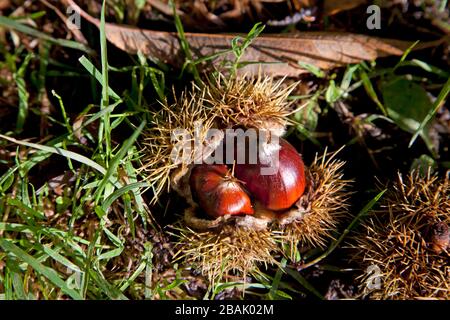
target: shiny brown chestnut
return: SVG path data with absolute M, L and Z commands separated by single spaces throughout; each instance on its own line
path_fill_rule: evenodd
M 190 178 L 190 186 L 194 196 L 197 198 L 199 205 L 207 214 L 213 217 L 217 217 L 225 215 L 252 214 L 254 213 L 250 198 L 237 180 L 230 172 L 226 165 L 212 165 L 203 164 L 193 167 Z
M 253 164 L 243 163 L 245 164 L 235 164 L 234 172 L 237 179 L 244 182 L 246 188 L 252 196 L 258 200 L 262 205 L 268 209 L 276 211 L 290 208 L 302 195 L 305 190 L 306 182 L 304 164 L 300 155 L 293 146 L 284 139 L 280 138 L 279 143 L 280 148 L 276 150 L 268 149 L 261 153 L 257 163 Z M 273 174 L 265 175 L 261 174 L 261 167 L 276 157 L 278 152 L 278 164 L 275 169 Z M 265 156 L 265 160 L 260 158 Z

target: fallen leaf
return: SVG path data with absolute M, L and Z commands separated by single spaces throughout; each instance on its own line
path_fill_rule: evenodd
M 11 4 L 10 0 L 0 0 L 0 10 L 8 9 L 11 5 Z
M 359 63 L 365 60 L 370 60 L 391 55 L 401 56 L 404 51 L 411 46 L 411 42 L 397 40 L 376 38 L 363 35 L 344 33 L 312 32 L 303 32 L 297 34 L 285 35 L 266 35 L 256 38 L 246 50 L 240 61 L 258 62 L 258 64 L 253 63 L 241 68 L 240 72 L 248 74 L 256 74 L 260 71 L 273 76 L 295 76 L 309 71 L 301 68 L 300 63 L 313 65 L 324 70 L 349 64 Z M 118 48 L 131 54 L 135 54 L 139 52 L 157 59 L 167 64 L 181 66 L 184 61 L 181 51 L 177 33 L 141 29 L 109 23 L 105 23 L 106 38 Z M 218 34 L 184 33 L 188 42 L 194 59 L 211 55 L 221 51 L 228 50 L 231 46 L 231 42 L 238 34 Z M 91 23 L 99 27 L 100 21 L 86 13 L 72 0 L 67 0 L 73 8 Z M 430 47 L 440 44 L 442 40 L 418 44 L 415 49 Z M 234 60 L 233 52 L 218 57 L 219 60 Z
M 331 16 L 340 13 L 340 12 L 350 10 L 359 6 L 367 3 L 367 1 L 365 0 L 325 0 L 324 3 L 324 7 L 323 12 L 324 16 Z
M 166 15 L 171 16 L 173 15 L 173 12 L 169 5 L 160 0 L 147 0 L 147 4 L 148 3 L 154 8 L 160 12 Z M 176 11 L 177 15 L 181 16 L 184 15 L 184 11 L 183 13 L 182 11 L 177 9 Z

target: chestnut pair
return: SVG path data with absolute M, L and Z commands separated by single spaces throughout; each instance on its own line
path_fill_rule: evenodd
M 254 214 L 252 199 L 260 203 L 264 208 L 274 211 L 280 211 L 288 209 L 301 197 L 305 190 L 306 181 L 304 165 L 301 157 L 294 147 L 285 140 L 280 138 L 277 150 L 263 150 L 256 164 L 242 163 L 235 163 L 232 169 L 223 164 L 206 164 L 196 165 L 191 172 L 190 181 L 190 186 L 193 194 L 197 199 L 199 205 L 210 217 L 217 217 L 225 215 Z M 262 166 L 272 160 L 270 157 L 278 157 L 277 165 L 273 174 L 263 175 L 260 170 Z M 261 156 L 269 158 L 262 160 Z

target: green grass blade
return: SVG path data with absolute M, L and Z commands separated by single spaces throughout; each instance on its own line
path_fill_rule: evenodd
M 25 78 L 25 73 L 28 65 L 33 55 L 31 52 L 25 58 L 22 64 L 18 70 L 14 75 L 14 77 L 18 91 L 19 101 L 19 108 L 17 117 L 16 128 L 16 132 L 20 133 L 23 129 L 28 113 L 28 107 L 29 93 L 26 86 Z
M 108 70 L 107 47 L 107 42 L 105 28 L 105 22 L 106 0 L 103 0 L 101 12 L 100 29 L 100 40 L 102 75 L 102 90 L 101 109 L 107 108 L 109 104 L 109 87 Z M 108 163 L 111 155 L 111 141 L 110 114 L 106 112 L 100 124 L 99 131 L 99 137 L 100 147 L 104 140 L 105 144 L 106 152 L 106 157 L 105 162 Z
M 23 279 L 19 273 L 12 271 L 11 270 L 12 284 L 14 289 L 14 293 L 16 296 L 18 300 L 28 300 L 28 297 L 25 291 L 24 286 Z
M 235 56 L 235 60 L 232 64 L 231 69 L 231 77 L 235 76 L 238 68 L 247 65 L 240 62 L 241 59 L 246 49 L 250 46 L 254 39 L 255 39 L 261 34 L 265 27 L 262 23 L 258 22 L 253 27 L 248 33 L 244 39 L 238 36 L 231 41 L 232 52 L 233 52 Z M 243 39 L 242 43 L 239 42 Z
M 410 148 L 414 143 L 417 138 L 425 127 L 431 120 L 434 116 L 435 114 L 445 102 L 445 100 L 450 91 L 450 78 L 448 78 L 448 79 L 438 96 L 430 110 L 426 116 L 423 120 L 411 139 L 409 145 Z
M 90 60 L 88 60 L 83 54 L 83 56 L 79 58 L 79 61 L 88 72 L 89 72 L 101 85 L 103 81 L 102 77 L 102 73 L 94 66 Z M 113 89 L 109 88 L 108 89 L 108 93 L 113 99 L 117 100 L 121 100 L 119 96 Z
M 57 147 L 53 147 L 27 142 L 19 140 L 0 134 L 0 138 L 4 139 L 11 142 L 36 149 L 60 155 L 84 164 L 96 170 L 102 174 L 106 174 L 106 169 L 97 163 L 86 157 L 71 151 L 65 150 Z
M 11 206 L 17 207 L 19 209 L 30 215 L 35 217 L 40 220 L 45 220 L 46 218 L 44 214 L 43 213 L 33 209 L 26 205 L 20 200 L 12 198 L 8 198 L 7 200 L 7 204 Z
M 128 298 L 117 288 L 112 285 L 99 274 L 93 270 L 90 270 L 89 274 L 91 278 L 110 299 L 117 300 L 128 300 Z
M 72 134 L 73 132 L 72 128 L 69 122 L 69 117 L 68 119 L 64 104 L 62 100 L 61 96 L 56 93 L 55 90 L 52 90 L 51 92 L 54 97 L 56 97 L 59 103 L 65 126 L 69 134 Z
M 64 280 L 60 278 L 58 274 L 52 269 L 43 265 L 37 260 L 33 257 L 15 245 L 10 241 L 0 238 L 0 245 L 5 251 L 13 254 L 19 259 L 31 266 L 34 270 L 45 277 L 56 286 L 60 288 L 63 292 L 72 298 L 76 300 L 82 300 L 82 296 L 76 291 L 68 287 Z
M 417 59 L 412 59 L 411 61 L 407 61 L 403 62 L 401 66 L 413 66 L 418 67 L 428 72 L 436 75 L 442 78 L 448 79 L 450 77 L 450 73 L 439 68 L 424 61 Z
M 278 290 L 282 275 L 283 275 L 283 271 L 286 266 L 287 260 L 286 258 L 282 258 L 281 264 L 279 269 L 277 271 L 273 280 L 272 285 L 268 294 L 271 299 L 275 299 L 277 295 Z
M 134 200 L 138 214 L 141 216 L 144 227 L 145 228 L 146 228 L 149 215 L 144 205 L 145 201 L 142 196 L 143 192 L 144 191 L 140 188 L 144 188 L 144 186 L 140 186 L 138 190 L 138 188 L 134 188 L 132 191 L 133 197 L 134 195 Z M 138 173 L 131 162 L 126 162 L 124 166 L 127 175 L 129 180 L 129 184 L 137 183 L 138 182 L 138 178 L 137 177 Z M 151 185 L 147 186 L 151 188 Z
M 381 102 L 380 101 L 366 72 L 361 69 L 360 70 L 360 74 L 363 85 L 366 91 L 369 96 L 375 103 L 380 109 L 382 111 L 384 116 L 387 116 L 387 112 L 385 108 Z
M 46 40 L 53 44 L 68 48 L 79 50 L 91 55 L 95 53 L 94 51 L 85 45 L 77 42 L 63 39 L 56 39 L 42 32 L 30 27 L 23 24 L 8 17 L 0 16 L 0 25 L 10 29 L 13 29 L 22 33 L 38 38 Z
M 46 254 L 54 260 L 58 262 L 66 267 L 72 271 L 81 273 L 82 272 L 80 268 L 65 257 L 60 254 L 46 245 L 37 244 L 37 247 Z
M 111 206 L 113 202 L 119 198 L 124 194 L 132 190 L 145 187 L 150 187 L 150 185 L 146 182 L 136 182 L 127 185 L 117 190 L 110 195 L 103 202 L 102 207 L 105 212 L 110 206 Z
M 192 73 L 197 84 L 199 85 L 203 85 L 203 81 L 201 79 L 198 71 L 193 59 L 189 44 L 187 40 L 185 35 L 184 30 L 182 23 L 178 14 L 173 0 L 169 0 L 169 5 L 172 9 L 176 28 L 180 42 L 181 47 L 186 57 L 186 63 L 190 66 L 190 70 Z
M 58 229 L 45 227 L 33 226 L 23 224 L 13 223 L 8 223 L 0 222 L 0 231 L 4 231 L 19 232 L 27 234 L 32 234 L 41 233 L 47 236 L 52 237 L 56 237 L 61 240 L 67 243 L 78 253 L 82 255 L 84 251 L 79 246 L 75 246 L 70 243 L 69 239 L 80 243 L 84 245 L 89 245 L 90 241 L 70 234 L 67 232 Z M 96 247 L 101 249 L 101 245 Z
M 299 284 L 312 293 L 317 297 L 322 300 L 324 300 L 324 297 L 297 271 L 289 268 L 285 268 L 284 270 L 299 283 Z
M 120 287 L 120 291 L 123 291 L 122 292 L 131 285 L 134 280 L 150 265 L 151 267 L 153 254 L 152 251 L 153 248 L 150 242 L 146 242 L 144 245 L 144 254 L 141 259 L 141 262 L 138 267 L 132 275 L 124 281 L 124 282 Z
M 394 66 L 393 71 L 395 71 L 398 67 L 402 65 L 402 64 L 405 60 L 412 50 L 420 41 L 421 40 L 417 40 L 406 50 L 405 51 L 400 59 L 396 65 Z
M 116 156 L 112 159 L 110 164 L 101 183 L 96 191 L 96 203 L 98 204 L 101 196 L 105 187 L 106 187 L 107 183 L 115 172 L 122 159 L 123 159 L 127 152 L 132 146 L 143 129 L 147 121 L 143 120 L 139 127 L 134 131 L 130 138 L 127 139 L 123 144 Z
M 345 229 L 339 238 L 321 255 L 315 259 L 309 262 L 302 265 L 300 269 L 305 269 L 319 262 L 325 258 L 334 251 L 337 247 L 344 239 L 351 230 L 359 223 L 360 219 L 366 215 L 379 200 L 387 190 L 387 188 L 379 193 L 360 211 L 352 221 L 349 226 Z
M 296 62 L 300 65 L 300 67 L 308 71 L 318 78 L 323 78 L 326 76 L 325 72 L 318 67 L 314 65 L 304 62 L 300 61 Z

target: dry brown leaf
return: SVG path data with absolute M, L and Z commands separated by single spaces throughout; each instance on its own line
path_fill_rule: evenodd
M 367 3 L 367 0 L 325 0 L 324 3 L 324 16 L 329 16 L 334 15 L 340 12 L 350 10 L 359 6 Z
M 260 62 L 256 64 L 251 64 L 239 70 L 248 74 L 256 74 L 260 71 L 275 76 L 295 76 L 308 71 L 301 68 L 297 62 L 310 64 L 325 70 L 344 65 L 358 63 L 365 60 L 373 61 L 377 58 L 392 55 L 402 55 L 404 51 L 411 46 L 411 42 L 389 39 L 376 38 L 363 35 L 344 33 L 312 32 L 304 32 L 285 36 L 279 35 L 266 35 L 258 37 L 246 50 L 240 61 Z M 183 62 L 177 33 L 140 29 L 106 22 L 105 29 L 107 39 L 118 48 L 132 54 L 139 52 L 168 64 L 180 66 Z M 230 48 L 231 40 L 237 36 L 236 34 L 216 34 L 184 33 L 190 45 L 194 58 L 204 57 Z M 71 0 L 67 0 L 86 20 L 99 27 L 100 21 L 86 13 Z M 437 46 L 442 40 L 418 44 L 415 49 Z M 234 60 L 233 52 L 218 58 Z
M 160 12 L 166 15 L 171 16 L 173 15 L 173 11 L 172 10 L 168 4 L 160 0 L 147 0 L 147 3 Z M 177 9 L 176 11 L 177 15 L 182 16 L 184 15 L 184 11 L 183 13 L 182 11 Z
M 12 5 L 11 4 L 10 0 L 0 0 L 0 10 L 3 10 L 8 8 Z

